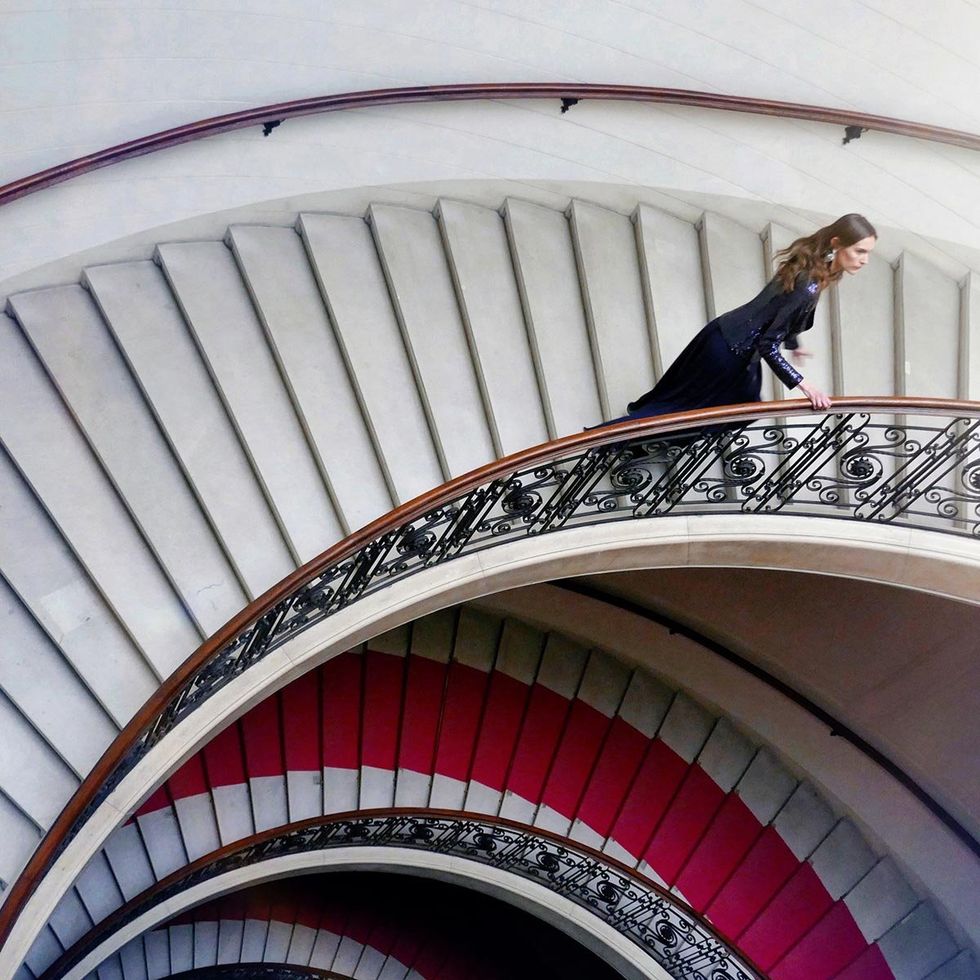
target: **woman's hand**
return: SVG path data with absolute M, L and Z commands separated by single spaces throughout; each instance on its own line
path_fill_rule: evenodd
M 813 408 L 818 410 L 831 408 L 831 400 L 829 396 L 823 392 L 809 385 L 805 381 L 800 381 L 798 385 L 799 389 L 804 393 L 809 400 Z

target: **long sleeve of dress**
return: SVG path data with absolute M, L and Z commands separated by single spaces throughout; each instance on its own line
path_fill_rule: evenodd
M 812 326 L 814 317 L 814 298 L 817 293 L 802 282 L 790 293 L 785 295 L 785 300 L 769 324 L 758 336 L 755 342 L 756 351 L 787 388 L 793 389 L 803 380 L 803 376 L 784 358 L 780 350 L 781 344 L 794 351 L 798 346 L 798 334 Z

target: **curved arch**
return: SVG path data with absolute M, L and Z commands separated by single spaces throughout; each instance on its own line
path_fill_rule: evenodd
M 349 109 L 414 103 L 500 99 L 561 99 L 564 104 L 584 100 L 608 100 L 670 104 L 792 118 L 869 129 L 980 150 L 980 136 L 968 132 L 870 114 L 825 107 L 688 90 L 645 86 L 547 82 L 416 86 L 335 94 L 269 105 L 213 117 L 116 145 L 0 186 L 0 206 L 37 191 L 124 160 L 131 159 L 170 147 L 251 126 L 276 126 L 285 119 Z
M 420 874 L 478 883 L 506 900 L 526 908 L 572 935 L 583 934 L 598 943 L 605 959 L 626 975 L 661 980 L 694 980 L 704 966 L 713 965 L 733 980 L 749 980 L 762 975 L 727 945 L 699 915 L 659 886 L 604 854 L 544 830 L 482 815 L 397 810 L 373 811 L 308 820 L 269 831 L 206 856 L 139 895 L 71 949 L 43 975 L 42 980 L 79 980 L 130 939 L 208 898 L 228 892 L 231 888 L 293 875 L 313 867 L 394 867 Z
M 626 423 L 569 437 L 500 460 L 409 503 L 351 536 L 271 589 L 199 649 L 130 723 L 81 787 L 13 887 L 0 913 L 0 936 L 9 936 L 23 907 L 55 862 L 73 877 L 117 821 L 216 726 L 227 721 L 313 663 L 391 624 L 462 598 L 569 574 L 589 571 L 676 564 L 750 564 L 835 572 L 923 588 L 970 589 L 957 573 L 976 559 L 974 548 L 956 537 L 913 528 L 808 516 L 806 521 L 777 514 L 701 514 L 688 519 L 669 512 L 639 529 L 623 519 L 565 527 L 559 536 L 528 535 L 517 542 L 489 532 L 490 548 L 463 552 L 451 539 L 442 551 L 420 547 L 438 517 L 446 528 L 476 531 L 472 502 L 492 487 L 498 498 L 514 490 L 514 475 L 570 463 L 575 481 L 562 476 L 552 488 L 562 517 L 569 517 L 567 488 L 578 481 L 587 495 L 622 457 L 624 436 L 638 440 L 710 422 L 811 415 L 805 402 L 717 409 Z M 840 399 L 841 410 L 875 409 L 972 418 L 980 414 L 977 404 L 921 399 Z M 338 603 L 307 601 L 299 608 L 302 631 L 288 626 L 275 647 L 268 643 L 302 590 L 321 597 L 324 577 L 339 576 Z M 395 548 L 399 567 L 414 562 L 413 574 L 371 593 L 359 579 L 366 566 L 376 574 L 385 550 Z M 700 442 L 720 457 L 734 445 L 729 431 Z M 977 452 L 974 421 L 958 443 L 968 452 Z M 215 671 L 213 660 L 223 650 L 232 654 L 228 663 Z M 84 845 L 73 849 L 71 837 L 85 825 Z M 453 574 L 446 574 L 432 556 L 453 561 Z M 710 541 L 725 542 L 726 552 L 712 555 Z M 205 691 L 208 697 L 185 701 L 192 690 Z M 589 465 L 596 468 L 588 479 L 578 480 Z M 162 740 L 175 748 L 159 752 Z M 179 714 L 189 703 L 196 711 Z M 812 431 L 825 432 L 822 421 Z M 731 546 L 742 550 L 734 559 Z

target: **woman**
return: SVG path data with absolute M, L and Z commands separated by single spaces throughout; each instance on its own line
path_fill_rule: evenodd
M 775 275 L 762 292 L 745 305 L 720 316 L 704 326 L 663 375 L 654 388 L 626 406 L 629 413 L 610 422 L 621 421 L 707 407 L 759 401 L 761 388 L 760 360 L 764 360 L 789 389 L 798 388 L 808 399 L 814 409 L 829 409 L 832 400 L 811 384 L 781 356 L 780 346 L 790 349 L 798 364 L 809 354 L 799 347 L 798 335 L 811 328 L 820 293 L 846 272 L 853 275 L 865 265 L 878 237 L 874 227 L 860 214 L 847 214 L 809 236 L 800 238 L 778 254 L 782 259 Z

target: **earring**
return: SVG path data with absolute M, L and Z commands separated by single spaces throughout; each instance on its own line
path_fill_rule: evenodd
M 829 264 L 832 263 L 837 253 L 837 249 L 830 249 L 824 256 L 825 261 Z

